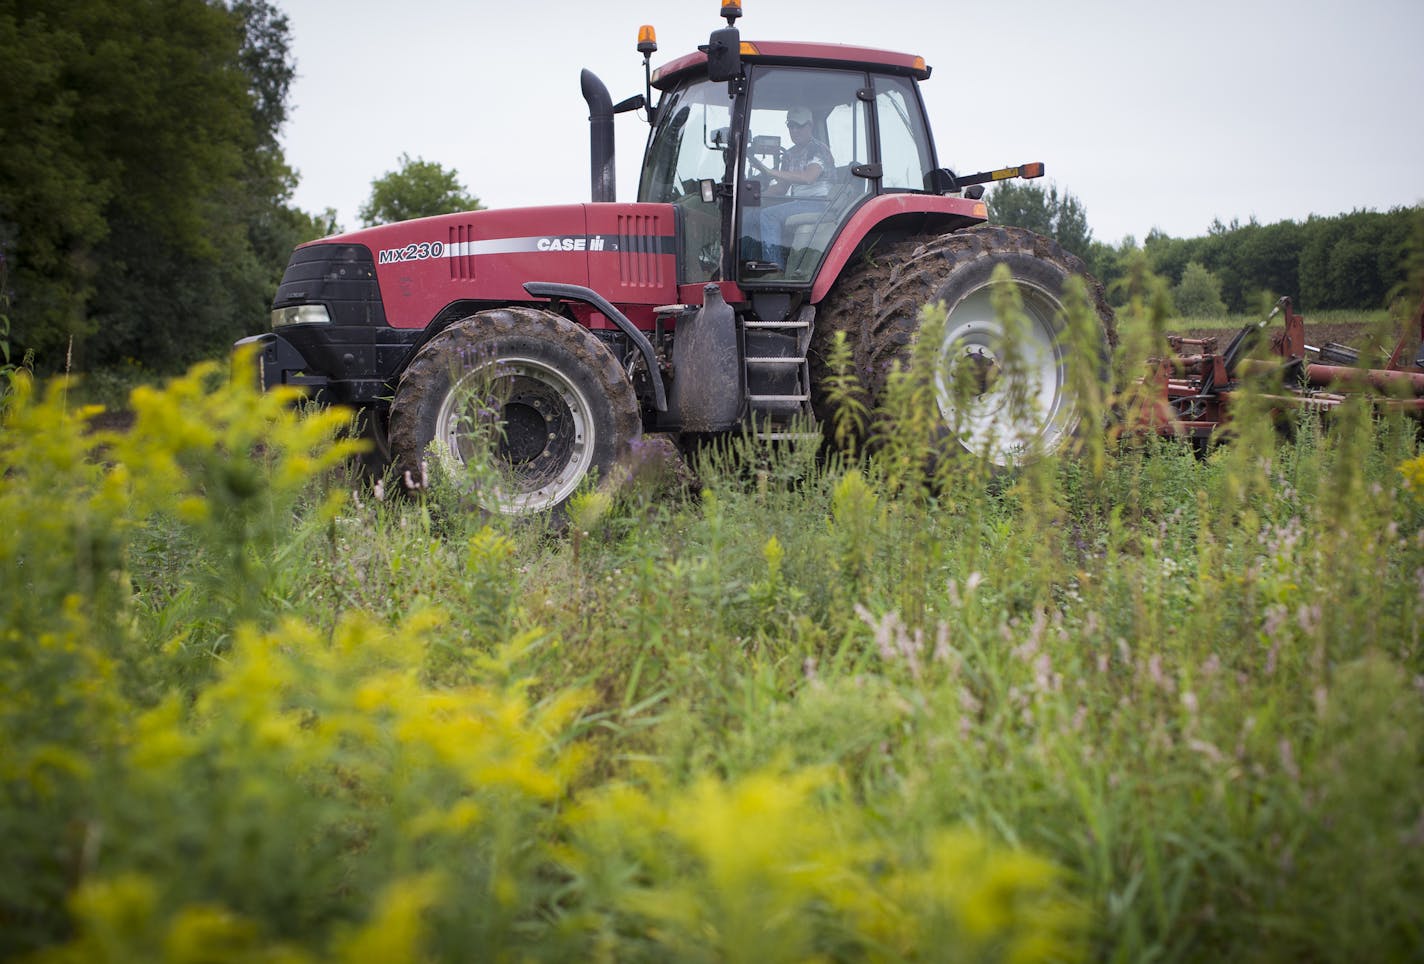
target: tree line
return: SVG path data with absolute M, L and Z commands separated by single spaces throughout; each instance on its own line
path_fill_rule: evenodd
M 267 0 L 0 0 L 0 219 L 0 307 L 7 360 L 25 358 L 40 373 L 135 364 L 154 371 L 172 371 L 196 360 L 222 354 L 236 338 L 264 329 L 271 298 L 294 245 L 341 230 L 332 209 L 312 216 L 291 204 L 298 175 L 287 165 L 279 140 L 295 71 L 287 16 Z M 376 179 L 360 220 L 369 224 L 480 206 L 446 168 L 402 155 L 400 168 Z
M 287 20 L 268 0 L 125 0 L 0 0 L 0 210 L 0 244 L 14 351 L 30 351 L 41 372 L 131 361 L 162 370 L 212 355 L 215 348 L 259 327 L 291 246 L 322 233 L 318 222 L 289 203 L 296 176 L 286 164 L 278 139 L 294 74 Z
M 1369 210 L 1268 224 L 1215 221 L 1203 237 L 1175 238 L 1154 229 L 1140 245 L 1131 236 L 1114 246 L 1093 238 L 1084 207 L 1073 194 L 1029 183 L 1004 182 L 987 196 L 992 220 L 1026 227 L 1053 238 L 1085 261 L 1091 273 L 1108 287 L 1110 297 L 1120 303 L 1126 296 L 1120 281 L 1127 277 L 1135 260 L 1142 260 L 1170 285 L 1181 314 L 1251 313 L 1261 306 L 1263 294 L 1291 296 L 1302 309 L 1312 311 L 1336 309 L 1375 310 L 1398 298 L 1419 298 L 1419 292 L 1406 290 L 1412 262 L 1424 251 L 1424 207 L 1399 207 L 1383 212 Z

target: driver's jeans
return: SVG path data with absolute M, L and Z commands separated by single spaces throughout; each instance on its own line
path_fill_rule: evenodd
M 795 198 L 767 204 L 764 200 L 760 210 L 761 246 L 761 258 L 767 260 L 773 260 L 784 269 L 788 253 L 784 247 L 785 226 L 788 219 L 799 214 L 815 212 L 824 209 L 827 203 L 825 198 Z

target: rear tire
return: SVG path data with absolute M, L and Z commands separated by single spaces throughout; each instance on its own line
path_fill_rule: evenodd
M 565 504 L 591 473 L 607 479 L 642 427 L 636 395 L 613 354 L 588 330 L 562 317 L 531 308 L 505 308 L 480 312 L 452 324 L 424 346 L 402 374 L 392 404 L 389 439 L 396 474 L 410 488 L 419 488 L 427 476 L 423 462 L 433 441 L 435 454 L 454 475 L 471 479 L 473 497 L 487 510 L 516 516 L 552 510 L 561 519 Z M 482 462 L 488 474 L 459 472 Z
M 906 363 L 919 332 L 921 307 L 940 301 L 948 311 L 941 351 L 942 368 L 970 360 L 982 373 L 979 393 L 957 395 L 940 377 L 936 397 L 943 434 L 961 450 L 986 455 L 992 463 L 1003 466 L 1022 462 L 1027 455 L 1060 452 L 1079 428 L 1082 409 L 1069 377 L 1069 365 L 1091 365 L 1099 378 L 1108 378 L 1109 352 L 1116 339 L 1114 318 L 1099 284 L 1088 276 L 1082 262 L 1051 240 L 1020 228 L 981 224 L 949 235 L 901 241 L 872 252 L 861 264 L 847 270 L 821 306 L 812 354 L 814 404 L 822 424 L 833 425 L 834 415 L 823 391 L 830 338 L 845 331 L 864 401 L 873 407 L 882 401 L 890 372 Z M 1100 323 L 1098 349 L 1091 358 L 1070 357 L 1061 340 L 1066 324 L 1062 301 L 1064 285 L 1071 275 L 1084 275 L 1091 305 Z M 992 309 L 993 273 L 1000 264 L 1007 266 L 1024 307 L 1025 326 L 1015 351 L 1023 364 L 1006 378 L 997 363 L 1003 352 L 1004 328 Z M 1029 404 L 1009 404 L 1014 397 L 1030 399 Z

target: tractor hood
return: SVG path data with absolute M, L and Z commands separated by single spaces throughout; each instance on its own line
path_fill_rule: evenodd
M 606 292 L 615 303 L 659 304 L 676 299 L 674 215 L 671 205 L 602 203 L 468 212 L 395 223 L 334 236 L 302 246 L 292 261 L 316 262 L 314 247 L 369 252 L 368 272 L 373 269 L 387 324 L 397 328 L 422 328 L 450 304 L 467 301 L 488 304 L 526 303 L 531 300 L 523 286 L 531 281 L 578 285 Z M 327 261 L 323 278 L 284 277 L 273 308 L 319 301 L 323 282 L 341 282 L 350 271 L 364 270 L 344 259 Z

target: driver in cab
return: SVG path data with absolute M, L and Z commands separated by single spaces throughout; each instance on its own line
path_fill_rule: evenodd
M 812 113 L 807 107 L 795 107 L 787 112 L 787 126 L 793 145 L 784 152 L 778 165 L 772 168 L 752 156 L 751 165 L 774 180 L 764 194 L 801 199 L 825 199 L 830 193 L 829 173 L 834 170 L 835 164 L 830 148 L 812 135 Z M 763 205 L 760 211 L 762 254 L 785 266 L 784 236 L 785 221 L 794 215 L 819 210 L 824 201 L 792 201 Z

